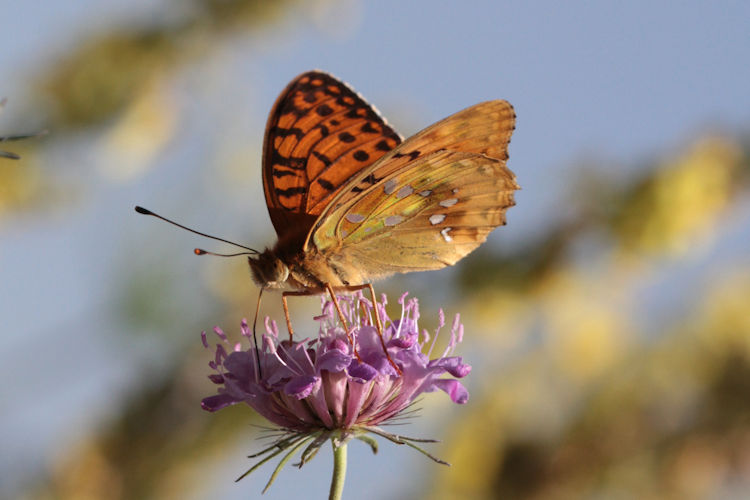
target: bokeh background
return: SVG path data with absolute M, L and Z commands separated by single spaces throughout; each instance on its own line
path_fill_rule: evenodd
M 345 494 L 353 498 L 743 498 L 750 489 L 750 45 L 750 5 L 745 2 L 468 2 L 328 0 L 123 0 L 1 1 L 0 97 L 9 98 L 0 118 L 0 136 L 48 129 L 46 137 L 0 145 L 23 156 L 17 161 L 0 158 L 0 444 L 0 498 L 246 498 L 258 495 L 272 468 L 267 466 L 237 484 L 232 481 L 252 464 L 245 455 L 259 450 L 257 419 L 247 406 L 210 414 L 200 410 L 199 399 L 214 392 L 198 332 L 218 324 L 236 335 L 240 318 L 252 315 L 256 293 L 243 260 L 194 257 L 192 247 L 224 248 L 132 212 L 138 203 L 204 231 L 260 247 L 275 241 L 262 196 L 260 161 L 264 122 L 274 99 L 290 79 L 307 69 L 322 68 L 353 84 L 404 136 L 478 101 L 505 97 L 519 114 L 508 162 L 523 188 L 505 226 L 454 269 L 400 276 L 377 285 L 393 299 L 405 289 L 421 298 L 423 327 L 434 328 L 440 306 L 450 315 L 461 311 L 467 334 L 460 352 L 475 368 L 466 380 L 472 400 L 460 408 L 437 394 L 421 401 L 421 416 L 397 432 L 444 440 L 430 450 L 454 465 L 444 469 L 412 451 L 383 442 L 378 456 L 354 442 Z M 321 498 L 327 494 L 332 454 L 328 448 L 301 470 L 286 468 L 265 498 Z M 308 324 L 319 303 L 314 298 L 294 301 L 295 325 Z M 266 300 L 265 312 L 280 319 L 278 300 Z

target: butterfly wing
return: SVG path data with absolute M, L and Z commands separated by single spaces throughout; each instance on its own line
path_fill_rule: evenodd
M 512 172 L 506 167 L 507 149 L 515 123 L 513 107 L 505 101 L 491 101 L 476 105 L 453 115 L 418 133 L 350 180 L 316 221 L 306 243 L 306 251 L 318 250 L 340 274 L 347 273 L 347 280 L 366 281 L 398 272 L 438 269 L 456 262 L 480 245 L 492 229 L 505 223 L 505 212 L 514 202 L 513 193 L 519 187 Z
M 371 105 L 344 83 L 327 73 L 312 71 L 301 74 L 290 83 L 277 99 L 269 115 L 264 141 L 263 168 L 263 182 L 266 201 L 271 219 L 280 241 L 299 240 L 300 247 L 313 223 L 334 196 L 350 178 L 379 159 L 401 142 L 401 138 L 385 121 Z

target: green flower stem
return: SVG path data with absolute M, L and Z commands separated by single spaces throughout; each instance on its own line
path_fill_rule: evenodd
M 329 497 L 329 500 L 341 500 L 344 486 L 347 463 L 347 444 L 345 443 L 338 445 L 337 447 L 333 439 L 332 441 L 334 456 L 334 463 L 333 474 Z

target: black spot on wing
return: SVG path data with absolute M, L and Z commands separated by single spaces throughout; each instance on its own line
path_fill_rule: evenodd
M 307 158 L 301 157 L 286 157 L 282 155 L 275 149 L 271 151 L 271 156 L 269 160 L 271 164 L 279 166 L 286 167 L 296 170 L 302 170 L 306 168 Z
M 361 132 L 366 133 L 379 133 L 379 130 L 373 127 L 371 122 L 369 121 L 368 121 L 360 128 Z
M 327 104 L 323 104 L 317 108 L 316 109 L 316 113 L 320 116 L 327 116 L 333 113 L 333 109 L 329 106 Z
M 292 135 L 296 137 L 299 141 L 304 135 L 304 132 L 299 128 L 294 127 L 290 128 L 285 128 L 277 126 L 271 127 L 270 133 L 272 136 L 285 137 Z
M 290 197 L 294 196 L 298 194 L 303 194 L 307 192 L 306 188 L 302 186 L 298 186 L 296 187 L 292 187 L 284 189 L 276 188 L 274 190 L 277 196 L 282 197 Z
M 332 183 L 322 178 L 318 178 L 317 181 L 322 187 L 328 191 L 333 191 L 335 187 Z
M 378 182 L 381 179 L 376 178 L 374 174 L 370 174 L 361 181 L 372 185 Z
M 368 161 L 370 157 L 368 153 L 362 150 L 358 150 L 354 152 L 353 157 L 358 161 L 363 162 Z
M 344 115 L 348 118 L 354 119 L 359 118 L 366 116 L 367 112 L 365 108 L 358 107 L 356 108 L 352 108 Z
M 331 160 L 325 155 L 313 150 L 311 153 L 314 157 L 320 161 L 327 167 L 331 165 Z
M 297 176 L 297 175 L 294 171 L 290 170 L 281 170 L 275 166 L 273 169 L 273 173 L 272 175 L 276 178 L 280 178 L 288 176 Z
M 376 144 L 375 148 L 380 151 L 384 151 L 386 152 L 391 150 L 393 148 L 389 144 L 385 139 L 383 139 Z
M 281 109 L 281 114 L 293 114 L 298 117 L 305 116 L 309 112 L 310 108 L 304 108 L 298 107 L 292 99 L 288 99 L 284 104 Z
M 339 140 L 346 143 L 350 143 L 355 141 L 355 137 L 351 134 L 347 132 L 343 132 L 338 135 Z
M 410 160 L 411 161 L 415 160 L 421 154 L 419 150 L 415 150 L 407 153 L 398 153 L 394 154 L 393 158 L 400 158 L 408 156 Z
M 323 137 L 327 137 L 329 134 L 330 133 L 328 127 L 322 124 L 320 124 L 313 128 L 317 128 L 320 130 L 322 138 Z

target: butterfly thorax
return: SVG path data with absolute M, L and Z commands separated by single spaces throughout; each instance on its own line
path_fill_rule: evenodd
M 365 283 L 369 281 L 368 277 L 357 271 L 356 267 L 343 265 L 334 259 L 327 258 L 314 250 L 304 252 L 290 248 L 280 242 L 272 249 L 267 249 L 256 257 L 249 258 L 249 264 L 254 282 L 264 288 L 299 290 L 310 289 L 320 289 L 328 285 L 336 287 Z

